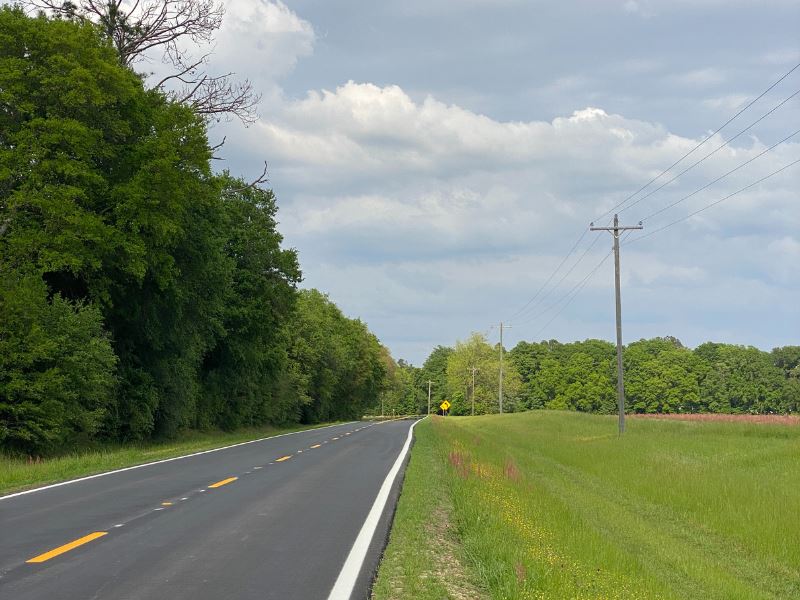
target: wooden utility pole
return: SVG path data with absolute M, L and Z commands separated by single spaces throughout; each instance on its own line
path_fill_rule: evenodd
M 504 328 L 511 328 L 511 325 L 504 325 L 501 321 L 499 325 L 500 337 L 500 355 L 499 378 L 499 411 L 501 415 L 503 412 L 503 354 L 504 350 L 503 345 L 503 334 Z
M 431 386 L 433 382 L 430 380 L 428 380 L 428 409 L 427 414 L 430 415 L 431 405 Z
M 618 215 L 614 214 L 613 227 L 594 227 L 594 223 L 590 224 L 590 231 L 608 231 L 612 233 L 615 264 L 616 331 L 617 369 L 617 386 L 619 421 L 619 434 L 623 435 L 625 428 L 625 405 L 623 371 L 622 344 L 621 307 L 620 273 L 619 243 L 621 231 L 643 229 L 642 222 L 635 226 L 619 226 Z
M 472 394 L 471 401 L 472 399 L 471 408 L 471 414 L 473 417 L 475 413 L 474 411 L 475 405 L 474 401 L 475 383 L 475 374 L 478 370 L 475 366 L 471 367 L 472 377 Z

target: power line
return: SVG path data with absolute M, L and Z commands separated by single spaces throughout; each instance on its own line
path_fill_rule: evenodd
M 797 130 L 787 136 L 748 160 L 687 195 L 641 219 L 641 221 L 645 221 L 664 212 L 690 198 L 751 163 L 776 147 L 800 133 L 800 130 Z
M 694 168 L 712 156 L 735 140 L 799 94 L 800 90 L 797 90 L 755 121 L 742 130 L 709 153 L 683 170 L 673 177 L 645 195 L 637 199 L 633 202 L 619 211 L 621 213 L 635 206 L 644 200 L 650 197 Z
M 583 260 L 596 243 L 597 241 L 596 236 L 573 265 L 563 274 L 556 284 L 541 297 L 531 308 L 532 310 L 546 299 L 554 291 L 559 288 L 562 283 Z M 530 320 L 534 320 L 538 317 L 532 317 L 534 318 L 523 322 L 524 323 L 530 322 Z
M 686 220 L 743 192 L 782 172 L 800 162 L 800 158 L 781 168 L 730 194 L 703 207 L 683 217 L 647 233 L 629 240 L 624 244 L 627 245 L 636 242 L 656 234 L 674 225 Z
M 563 297 L 559 302 L 571 294 L 573 294 L 562 307 L 551 318 L 548 322 L 544 325 L 534 334 L 533 339 L 537 338 L 569 305 L 585 286 L 591 278 L 600 268 L 611 255 L 614 250 L 610 250 L 604 257 L 593 269 L 588 272 L 586 276 Z
M 549 283 L 559 270 L 569 258 L 578 246 L 588 232 L 588 227 L 582 231 L 582 232 L 565 257 L 561 261 L 542 286 L 538 290 L 531 299 L 528 300 L 517 312 L 510 316 L 508 320 L 512 320 L 519 315 L 524 312 L 527 308 L 539 295 Z
M 728 195 L 668 224 L 627 241 L 623 237 L 621 241 L 622 245 L 631 244 L 647 238 L 686 220 L 727 200 L 800 163 L 800 158 Z M 613 250 L 608 252 L 598 264 L 586 274 L 584 278 L 554 304 L 535 318 L 548 312 L 568 297 L 567 301 L 561 307 L 531 338 L 537 339 L 571 303 L 588 283 L 591 278 L 612 254 Z M 625 237 L 630 235 L 630 230 Z M 530 322 L 526 320 L 523 324 Z
M 672 164 L 623 200 L 601 215 L 597 220 L 601 220 L 636 196 L 666 174 L 701 147 L 762 98 L 800 67 L 800 61 L 786 72 L 756 97 L 740 109 L 731 117 Z M 511 318 L 515 318 L 542 303 L 583 260 L 596 241 L 597 237 L 572 266 L 550 290 L 534 304 L 556 275 L 574 253 L 589 230 L 585 228 L 568 252 L 537 291 Z M 729 144 L 800 93 L 798 90 L 713 151 L 658 188 L 623 209 L 627 210 L 664 187 Z M 775 147 L 772 146 L 757 156 L 675 203 L 668 208 L 707 188 Z M 536 320 L 556 306 L 576 288 L 574 286 L 566 295 L 548 308 L 522 323 L 526 324 Z M 575 297 L 577 291 L 545 326 L 549 325 Z M 583 279 L 584 283 L 599 267 L 607 259 L 608 255 Z M 631 232 L 626 231 L 621 241 L 627 244 L 640 238 L 626 241 Z M 649 218 L 664 211 L 660 211 L 646 218 Z M 785 139 L 775 145 L 782 143 Z
M 608 255 L 603 259 L 583 278 L 558 299 L 546 308 L 529 319 L 520 323 L 518 321 L 518 326 L 525 325 L 537 320 L 557 307 L 583 284 L 603 263 L 606 259 Z M 596 237 L 595 239 L 600 239 Z
M 702 146 L 754 104 L 800 67 L 800 63 L 798 63 L 785 73 L 758 96 L 738 111 L 724 123 L 701 141 L 666 169 L 654 177 L 643 186 L 601 215 L 597 220 L 600 220 L 611 214 L 663 176 Z

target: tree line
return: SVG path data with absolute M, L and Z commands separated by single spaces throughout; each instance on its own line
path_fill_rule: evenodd
M 19 8 L 1 7 L 0 12 L 0 449 L 10 453 L 42 454 L 100 440 L 125 441 L 174 436 L 180 430 L 347 419 L 360 416 L 380 393 L 391 357 L 361 321 L 347 318 L 322 292 L 298 289 L 301 273 L 296 250 L 283 247 L 276 220 L 276 199 L 272 191 L 211 168 L 213 150 L 207 136 L 207 114 L 159 88 L 149 90 L 111 37 L 112 31 L 83 18 L 28 17 Z
M 787 413 L 800 411 L 800 346 L 785 346 L 767 352 L 748 346 L 707 342 L 692 350 L 672 336 L 632 342 L 624 348 L 626 407 L 629 412 L 644 413 L 706 412 L 719 413 Z M 556 409 L 609 414 L 617 411 L 616 347 L 608 341 L 590 339 L 565 344 L 557 341 L 521 342 L 507 352 L 504 363 L 504 410 Z M 432 410 L 436 411 L 444 398 L 451 402 L 450 414 L 482 414 L 498 412 L 499 346 L 490 344 L 483 335 L 475 334 L 453 347 L 438 346 L 420 368 L 402 362 L 383 395 L 383 409 L 409 414 L 427 412 L 427 381 L 431 381 Z M 472 367 L 476 368 L 474 389 L 472 383 Z

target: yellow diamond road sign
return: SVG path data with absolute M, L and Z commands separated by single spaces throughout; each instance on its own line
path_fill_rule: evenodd
M 444 411 L 448 410 L 450 408 L 451 404 L 449 401 L 445 400 L 440 404 L 440 408 Z

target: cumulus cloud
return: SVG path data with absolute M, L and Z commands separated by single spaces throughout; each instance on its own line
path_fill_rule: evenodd
M 517 307 L 543 283 L 571 242 L 588 223 L 695 146 L 699 140 L 673 134 L 660 125 L 588 107 L 551 121 L 505 122 L 427 97 L 416 101 L 400 87 L 348 82 L 333 90 L 314 91 L 253 128 L 249 142 L 275 158 L 275 170 L 303 180 L 283 211 L 286 236 L 306 251 L 308 282 L 322 286 L 358 313 L 394 331 L 398 349 L 413 349 L 422 343 L 405 337 L 426 336 L 432 318 L 446 339 L 486 325 Z M 732 199 L 723 209 L 707 212 L 625 251 L 624 278 L 631 294 L 662 319 L 638 320 L 633 335 L 657 335 L 676 298 L 692 290 L 705 296 L 699 304 L 710 306 L 718 285 L 733 273 L 753 275 L 758 291 L 743 297 L 763 299 L 765 289 L 775 294 L 779 286 L 768 267 L 778 249 L 756 237 L 737 239 L 736 231 L 788 230 L 787 211 L 795 212 L 798 173 L 787 172 L 767 185 Z M 751 137 L 716 152 L 712 158 L 627 213 L 623 218 L 636 221 L 760 153 L 773 142 Z M 712 188 L 687 200 L 646 225 L 657 227 L 717 199 L 800 156 L 800 144 L 785 144 Z M 608 251 L 609 239 L 593 243 L 588 236 L 577 251 L 587 256 L 540 307 L 524 312 L 519 338 L 530 337 L 555 315 L 552 328 L 570 329 L 558 314 L 561 300 Z M 608 315 L 588 308 L 608 300 L 610 261 L 587 283 L 568 313 L 586 334 L 599 334 Z M 718 134 L 691 158 L 697 160 L 725 142 L 726 137 Z M 799 272 L 796 260 L 780 272 L 781 281 Z M 388 324 L 399 314 L 404 320 L 402 335 Z M 690 331 L 685 342 L 699 343 Z
M 315 33 L 312 25 L 300 17 L 279 0 L 227 0 L 225 20 L 217 38 L 214 61 L 224 64 L 237 64 L 239 69 L 245 71 L 252 76 L 257 76 L 263 81 L 276 81 L 294 69 L 300 58 L 310 56 L 313 52 Z
M 252 78 L 268 93 L 261 120 L 248 129 L 228 124 L 227 165 L 240 172 L 266 158 L 281 207 L 279 215 L 287 243 L 299 249 L 307 285 L 323 289 L 351 315 L 363 317 L 396 354 L 420 362 L 435 344 L 447 343 L 513 314 L 538 290 L 585 227 L 695 146 L 706 133 L 680 134 L 655 118 L 627 116 L 602 94 L 603 74 L 584 67 L 557 70 L 530 93 L 569 107 L 546 118 L 505 119 L 497 115 L 498 95 L 480 89 L 482 110 L 451 94 L 386 80 L 383 67 L 374 78 L 356 80 L 346 65 L 354 57 L 335 53 L 332 40 L 317 37 L 313 18 L 299 16 L 280 1 L 231 0 L 214 63 Z M 623 247 L 627 339 L 672 333 L 691 345 L 711 338 L 768 346 L 786 338 L 787 326 L 800 325 L 794 308 L 800 300 L 800 262 L 796 258 L 798 168 L 654 236 Z M 612 264 L 609 259 L 591 279 L 583 278 L 610 250 L 610 235 L 586 234 L 554 282 L 561 284 L 518 315 L 509 342 L 538 336 L 568 339 L 613 336 Z M 734 73 L 726 66 L 678 67 L 657 54 L 614 58 L 615 69 L 626 76 L 651 77 L 656 94 L 676 86 L 702 95 L 697 101 L 715 119 L 752 95 L 730 86 Z M 773 131 L 758 130 L 744 136 L 665 188 L 621 215 L 624 222 L 635 222 L 751 158 L 778 139 Z M 645 232 L 673 221 L 800 157 L 800 144 L 787 143 L 728 178 L 645 223 Z M 317 60 L 336 73 L 332 83 L 287 91 L 299 68 Z M 624 10 L 647 17 L 694 8 L 652 1 L 623 3 Z M 741 330 L 730 323 L 766 309 L 773 325 Z M 737 131 L 735 123 L 691 156 L 683 166 L 703 157 Z M 522 10 L 523 3 L 508 1 L 502 10 Z M 439 12 L 418 2 L 424 13 L 431 19 Z M 562 313 L 575 285 L 584 286 Z M 780 62 L 774 53 L 762 61 Z M 396 5 L 394 14 L 409 13 Z M 483 9 L 477 1 L 468 10 Z M 430 56 L 442 56 L 438 46 Z

